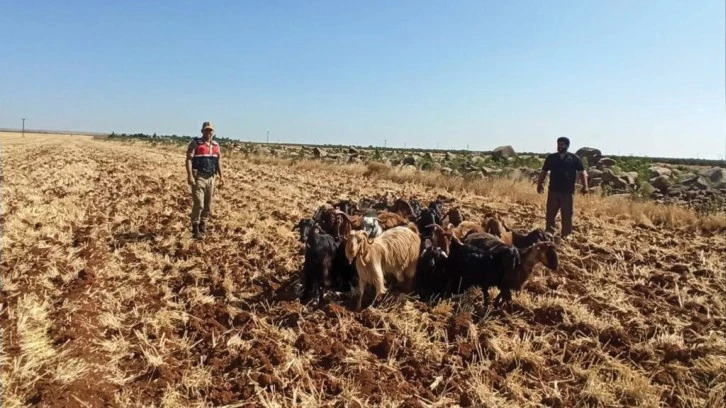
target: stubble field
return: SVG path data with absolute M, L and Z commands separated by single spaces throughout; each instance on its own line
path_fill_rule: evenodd
M 227 155 L 225 162 L 226 183 L 215 198 L 215 222 L 204 242 L 193 242 L 189 229 L 190 193 L 185 181 L 183 147 L 153 147 L 143 142 L 111 142 L 84 137 L 2 134 L 2 283 L 0 319 L 2 323 L 2 406 L 94 407 L 115 406 L 181 407 L 212 406 L 401 406 L 572 407 L 576 406 L 723 407 L 726 396 L 726 260 L 725 221 L 715 215 L 705 219 L 685 210 L 595 197 L 576 197 L 576 233 L 571 242 L 559 246 L 560 268 L 554 273 L 539 266 L 523 291 L 515 294 L 512 304 L 500 310 L 483 307 L 481 292 L 474 290 L 450 300 L 427 303 L 395 292 L 360 313 L 352 313 L 335 294 L 321 306 L 299 304 L 295 292 L 303 255 L 292 226 L 325 201 L 388 192 L 407 198 L 415 196 L 426 202 L 441 194 L 452 198 L 475 221 L 491 210 L 505 215 L 510 224 L 521 231 L 543 226 L 543 199 L 531 184 L 507 182 L 453 183 L 466 190 L 448 191 L 439 179 L 389 171 L 369 172 L 364 165 L 332 166 L 308 162 L 292 165 L 280 160 Z

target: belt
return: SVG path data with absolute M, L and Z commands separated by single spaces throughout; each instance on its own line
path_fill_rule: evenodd
M 216 173 L 201 172 L 197 171 L 197 176 L 206 177 L 204 178 L 213 177 Z

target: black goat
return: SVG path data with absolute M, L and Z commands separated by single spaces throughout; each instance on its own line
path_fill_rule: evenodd
M 352 293 L 352 290 L 357 287 L 357 278 L 358 280 L 355 264 L 348 261 L 345 254 L 346 240 L 340 239 L 342 240 L 336 240 L 338 246 L 333 261 L 333 279 L 332 279 L 336 289 L 342 292 Z
M 502 292 L 504 286 L 502 282 L 506 274 L 511 272 L 521 261 L 518 250 L 513 247 L 502 246 L 491 250 L 485 250 L 470 244 L 464 243 L 455 238 L 451 240 L 446 268 L 448 280 L 444 286 L 444 293 L 457 293 L 474 286 L 480 287 L 484 295 L 485 303 L 489 302 L 488 289 L 493 286 L 498 286 Z
M 495 285 L 501 291 L 494 301 L 495 305 L 511 300 L 511 290 L 520 290 L 533 271 L 535 265 L 540 263 L 552 270 L 558 270 L 558 257 L 554 244 L 550 242 L 540 242 L 528 247 L 521 249 L 506 244 L 490 234 L 484 233 L 475 233 L 468 235 L 463 243 L 457 239 L 453 239 L 450 246 L 449 256 L 450 262 L 447 263 L 447 274 L 452 278 L 448 284 L 449 288 L 461 285 L 462 290 L 472 286 L 478 286 L 482 288 L 488 302 L 487 288 Z
M 342 200 L 335 204 L 333 207 L 338 209 L 348 215 L 352 215 L 354 210 L 357 209 L 355 205 L 351 200 L 347 199 L 348 200 Z
M 320 226 L 311 219 L 303 219 L 297 225 L 293 227 L 293 230 L 300 229 L 301 236 L 299 240 L 305 242 L 305 258 L 302 272 L 303 278 L 303 292 L 300 300 L 304 303 L 306 303 L 316 296 L 321 302 L 323 294 L 321 287 L 331 287 L 334 279 L 333 265 L 339 246 L 333 236 L 322 232 Z
M 430 298 L 441 286 L 446 279 L 446 272 L 447 254 L 440 248 L 434 245 L 430 239 L 424 239 L 422 242 L 422 251 L 417 264 L 417 269 L 414 284 L 414 290 L 420 295 L 422 300 Z
M 418 199 L 414 198 L 413 197 L 410 201 L 410 205 L 412 210 L 414 219 L 419 217 L 422 207 L 422 205 Z
M 433 211 L 429 208 L 425 208 L 421 210 L 421 211 L 416 221 L 416 225 L 418 230 L 422 237 L 431 237 L 433 234 L 434 225 L 440 225 L 441 221 L 440 215 Z

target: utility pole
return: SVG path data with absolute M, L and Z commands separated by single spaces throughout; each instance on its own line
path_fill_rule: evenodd
M 388 147 L 387 146 L 387 139 L 384 138 L 384 148 Z
M 267 142 L 269 145 L 269 129 L 267 132 Z
M 24 126 L 25 128 L 24 124 L 26 119 L 24 118 L 22 118 L 22 135 L 24 138 Z

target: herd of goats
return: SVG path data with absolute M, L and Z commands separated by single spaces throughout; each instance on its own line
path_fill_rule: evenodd
M 488 288 L 497 287 L 500 293 L 494 300 L 495 306 L 511 300 L 511 290 L 520 290 L 535 266 L 540 263 L 554 271 L 558 266 L 558 255 L 551 235 L 538 228 L 526 234 L 511 230 L 497 215 L 487 215 L 482 222 L 467 220 L 458 207 L 444 208 L 453 201 L 440 196 L 425 207 L 415 198 L 408 201 L 398 198 L 390 206 L 387 196 L 372 199 L 364 198 L 355 204 L 349 200 L 322 205 L 311 218 L 303 218 L 292 229 L 300 232 L 299 241 L 305 243 L 302 302 L 306 303 L 316 297 L 322 300 L 324 288 L 349 293 L 355 303 L 354 310 L 360 311 L 365 289 L 372 285 L 375 289 L 373 300 L 387 292 L 386 281 L 391 280 L 404 292 L 418 294 L 422 300 L 459 293 L 477 285 L 483 290 L 485 302 L 489 301 Z

